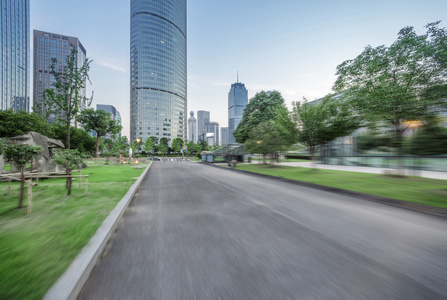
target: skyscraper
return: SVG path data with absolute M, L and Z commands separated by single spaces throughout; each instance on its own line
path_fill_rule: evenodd
M 1 71 L 0 76 L 0 110 L 4 110 L 12 108 L 15 111 L 24 110 L 29 112 L 30 106 L 29 92 L 30 56 L 29 52 L 30 50 L 30 5 L 29 0 L 0 0 L 0 67 Z
M 220 145 L 225 145 L 229 144 L 229 138 L 228 127 L 221 127 L 220 130 L 221 130 L 220 139 Z
M 46 112 L 50 109 L 43 104 L 43 93 L 46 89 L 55 88 L 51 85 L 55 82 L 54 76 L 50 74 L 51 70 L 50 65 L 53 58 L 57 59 L 56 71 L 62 72 L 67 65 L 66 59 L 72 49 L 75 49 L 77 53 L 77 66 L 80 67 L 84 62 L 86 58 L 86 51 L 78 38 L 36 30 L 33 30 L 33 37 L 34 56 L 33 67 L 33 93 L 34 111 L 37 112 L 46 117 L 48 122 L 53 123 L 57 117 L 62 117 L 58 112 L 54 112 L 47 116 L 46 116 Z M 79 90 L 80 96 L 86 96 L 86 88 Z
M 198 140 L 201 140 L 206 139 L 206 134 L 208 131 L 208 125 L 210 121 L 210 112 L 208 111 L 204 111 L 200 110 L 198 111 L 197 112 L 197 134 Z
M 97 104 L 96 109 L 98 110 L 102 110 L 107 112 L 110 113 L 111 117 L 111 120 L 117 121 L 121 126 L 121 116 L 120 114 L 113 105 Z M 108 134 L 107 133 L 106 138 L 111 138 L 112 136 L 112 134 Z M 121 133 L 120 134 L 119 132 L 118 137 L 121 137 Z
M 130 31 L 130 65 L 131 69 L 130 80 L 130 140 L 133 141 L 137 138 L 144 140 L 151 136 L 155 136 L 159 138 L 166 137 L 170 142 L 177 137 L 185 139 L 187 131 L 187 84 L 186 11 L 187 7 L 186 0 L 131 0 Z
M 194 118 L 194 113 L 192 110 L 190 113 L 190 117 L 188 120 L 188 140 L 190 141 L 194 141 L 192 142 L 197 143 L 197 122 L 195 116 Z
M 244 84 L 237 81 L 237 83 L 232 84 L 228 96 L 228 114 L 229 122 L 228 120 L 229 143 L 235 143 L 235 139 L 233 135 L 234 130 L 235 130 L 242 119 L 244 109 L 248 103 L 248 93 L 246 88 Z
M 213 145 L 217 146 L 218 144 L 219 146 L 219 123 L 217 122 L 209 122 L 207 133 L 213 133 L 214 140 L 213 141 Z

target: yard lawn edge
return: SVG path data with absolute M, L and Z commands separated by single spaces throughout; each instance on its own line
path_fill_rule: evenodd
M 152 162 L 150 163 L 124 196 L 110 213 L 86 245 L 76 257 L 68 268 L 50 289 L 43 299 L 49 300 L 72 299 L 76 299 L 78 295 L 89 276 L 109 239 L 117 227 L 118 223 L 144 178 L 150 169 Z
M 269 175 L 242 170 L 220 166 L 215 164 L 203 163 L 204 164 L 223 169 L 235 172 L 244 173 L 250 175 L 273 179 L 289 183 L 334 193 L 346 195 L 380 203 L 397 207 L 413 211 L 432 215 L 443 218 L 447 218 L 447 209 L 425 205 L 397 199 L 390 198 L 374 195 L 353 191 L 312 183 L 290 179 Z

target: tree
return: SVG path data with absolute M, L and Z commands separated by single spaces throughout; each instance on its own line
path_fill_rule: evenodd
M 78 151 L 79 150 L 73 149 L 63 149 L 65 150 L 60 150 L 56 151 L 53 158 L 54 162 L 65 167 L 66 169 L 67 178 L 66 180 L 67 196 L 70 196 L 71 192 L 72 180 L 70 176 L 73 169 L 77 167 L 80 167 L 81 164 L 83 164 L 83 160 L 81 156 Z
M 282 134 L 282 130 L 280 129 L 280 125 L 273 120 L 269 120 L 261 123 L 251 130 L 249 137 L 244 144 L 246 150 L 252 153 L 256 153 L 263 154 L 265 164 L 265 157 L 269 155 L 272 165 L 274 161 L 278 156 L 279 152 L 285 149 L 286 147 L 291 145 L 290 140 L 286 136 Z
M 337 67 L 337 79 L 334 86 L 334 90 L 340 92 L 344 91 L 345 98 L 353 104 L 357 114 L 372 122 L 381 122 L 384 126 L 392 129 L 398 154 L 402 155 L 402 144 L 405 131 L 409 129 L 409 120 L 416 120 L 426 123 L 431 123 L 435 119 L 438 108 L 446 107 L 447 87 L 447 69 L 445 64 L 446 52 L 446 30 L 437 28 L 438 22 L 427 25 L 428 30 L 427 34 L 417 36 L 412 27 L 407 27 L 400 30 L 397 40 L 389 47 L 383 45 L 375 48 L 367 46 L 361 54 L 354 59 L 345 61 Z
M 144 144 L 144 150 L 148 153 L 150 153 L 152 155 L 155 150 L 155 144 L 153 139 L 149 138 L 147 138 Z
M 179 153 L 182 148 L 184 143 L 182 138 L 178 137 L 174 139 L 172 143 L 172 148 L 174 152 Z
M 66 142 L 65 143 L 67 149 L 70 149 L 70 131 L 71 121 L 75 119 L 82 107 L 87 107 L 91 104 L 92 98 L 88 98 L 82 95 L 81 91 L 85 88 L 87 79 L 89 80 L 88 72 L 90 68 L 91 60 L 85 59 L 82 65 L 78 67 L 77 60 L 77 51 L 72 49 L 66 59 L 66 65 L 64 65 L 62 72 L 58 72 L 57 65 L 58 67 L 57 59 L 52 58 L 50 66 L 50 73 L 54 76 L 55 82 L 52 84 L 55 89 L 48 89 L 44 91 L 44 96 L 47 100 L 46 106 L 54 107 L 57 112 L 62 114 L 63 121 L 67 130 Z
M 51 136 L 51 128 L 49 124 L 39 115 L 35 113 L 28 113 L 25 111 L 21 111 L 15 112 L 11 109 L 8 110 L 0 111 L 0 137 L 13 137 L 25 134 L 31 131 L 34 131 L 46 136 Z
M 360 126 L 359 120 L 352 112 L 348 104 L 342 101 L 334 99 L 332 95 L 327 95 L 320 103 L 308 103 L 306 99 L 301 103 L 297 102 L 293 102 L 293 109 L 289 116 L 283 114 L 277 117 L 277 122 L 290 130 L 290 122 L 294 123 L 293 134 L 296 134 L 296 140 L 304 145 L 311 155 L 313 164 L 315 167 L 315 154 L 319 147 L 339 137 L 347 136 Z
M 252 98 L 250 100 L 244 110 L 243 116 L 241 121 L 233 133 L 233 135 L 238 143 L 244 143 L 249 137 L 250 131 L 254 128 L 259 124 L 266 121 L 272 120 L 276 115 L 277 109 L 281 108 L 281 107 L 285 108 L 285 102 L 282 96 L 279 91 L 274 91 L 268 94 L 263 91 L 258 93 Z
M 21 171 L 21 177 L 20 196 L 18 205 L 18 209 L 22 208 L 24 192 L 24 181 L 25 183 L 24 174 L 24 169 L 27 163 L 32 161 L 35 157 L 44 150 L 39 146 L 34 146 L 12 143 L 10 143 L 2 146 L 3 152 L 7 161 L 12 161 L 16 163 L 20 167 Z
M 188 156 L 192 155 L 192 153 L 196 151 L 196 143 L 195 145 L 194 140 L 193 142 L 192 140 L 188 142 L 187 145 L 188 148 L 187 151 Z
M 99 157 L 99 139 L 109 133 L 113 134 L 117 134 L 121 131 L 122 127 L 117 121 L 111 119 L 111 114 L 103 110 L 96 110 L 89 108 L 82 111 L 79 117 L 80 122 L 87 131 L 93 130 L 96 131 L 97 136 L 96 139 L 96 157 Z
M 76 127 L 70 127 L 70 143 L 72 149 L 77 149 L 81 153 L 85 153 L 94 154 L 95 150 L 96 143 L 94 138 L 89 135 L 84 129 L 74 128 Z M 67 134 L 67 130 L 65 126 L 59 123 L 55 123 L 51 125 L 52 132 L 50 137 L 57 140 L 65 141 Z
M 158 151 L 164 155 L 166 155 L 169 150 L 168 141 L 169 140 L 165 137 L 161 137 L 159 142 Z

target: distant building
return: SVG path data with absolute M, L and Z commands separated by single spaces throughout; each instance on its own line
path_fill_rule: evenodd
M 194 141 L 192 142 L 197 143 L 197 121 L 195 117 L 194 118 L 194 113 L 192 110 L 190 113 L 190 117 L 188 120 L 188 140 L 190 141 Z
M 221 127 L 220 130 L 221 131 L 220 138 L 220 145 L 225 145 L 229 144 L 229 134 L 228 127 Z
M 160 139 L 166 137 L 170 143 L 177 137 L 187 139 L 187 16 L 187 0 L 130 0 L 130 140 L 133 141 L 137 138 L 144 140 L 151 136 L 155 136 Z
M 121 116 L 120 114 L 113 105 L 111 105 L 97 104 L 96 109 L 98 110 L 102 110 L 107 112 L 110 113 L 111 117 L 112 120 L 117 121 L 121 126 Z M 112 138 L 112 135 L 107 133 L 106 138 Z M 121 131 L 118 135 L 118 137 L 121 137 Z
M 30 111 L 30 86 L 29 82 L 30 72 L 30 0 L 0 0 L 0 92 L 0 110 L 12 109 L 16 112 L 20 110 Z
M 217 122 L 209 122 L 207 133 L 213 133 L 213 137 L 214 137 L 212 146 L 213 145 L 215 145 L 215 146 L 219 145 L 219 123 Z
M 202 140 L 206 138 L 207 129 L 210 121 L 210 112 L 208 111 L 204 111 L 200 110 L 198 111 L 197 112 L 197 136 L 198 140 Z
M 228 94 L 228 119 L 229 143 L 236 143 L 233 133 L 242 119 L 244 109 L 248 103 L 248 92 L 243 83 L 238 82 L 231 85 L 231 88 Z
M 34 45 L 33 78 L 33 99 L 34 103 L 33 108 L 34 112 L 37 112 L 44 116 L 49 109 L 43 103 L 43 94 L 46 89 L 55 88 L 51 85 L 55 82 L 54 76 L 50 74 L 51 70 L 50 65 L 53 58 L 57 59 L 56 71 L 62 72 L 67 65 L 66 62 L 67 57 L 70 53 L 71 49 L 75 49 L 77 52 L 77 66 L 80 67 L 84 63 L 87 54 L 85 49 L 78 38 L 36 30 L 34 30 L 33 35 L 34 40 L 33 45 Z M 53 123 L 62 116 L 61 112 L 55 111 L 47 119 L 48 123 Z M 79 90 L 80 96 L 86 97 L 86 88 Z

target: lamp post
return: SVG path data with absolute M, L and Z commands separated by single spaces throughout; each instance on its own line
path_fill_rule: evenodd
M 139 155 L 140 149 L 140 144 L 141 140 L 142 139 L 138 138 L 137 137 L 136 142 L 138 146 L 137 154 L 138 153 Z

